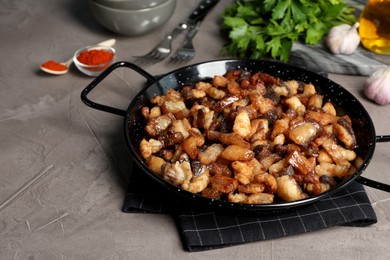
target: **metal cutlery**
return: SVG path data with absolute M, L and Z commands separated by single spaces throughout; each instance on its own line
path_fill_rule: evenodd
M 133 56 L 136 58 L 135 63 L 156 62 L 161 61 L 168 57 L 171 53 L 172 49 L 172 42 L 180 33 L 197 24 L 197 22 L 203 19 L 206 15 L 220 0 L 202 0 L 200 3 L 190 15 L 186 21 L 180 24 L 176 27 L 170 33 L 166 35 L 162 41 L 149 52 L 144 55 L 138 56 Z
M 170 55 L 172 46 L 171 45 L 173 39 L 179 34 L 183 31 L 187 29 L 187 24 L 183 23 L 182 23 L 175 27 L 173 31 L 165 36 L 164 40 L 162 41 L 149 52 L 147 54 L 140 56 L 134 56 L 137 60 L 142 62 L 149 61 L 160 61 L 166 58 Z
M 199 29 L 201 22 L 202 21 L 198 21 L 195 25 L 190 28 L 186 36 L 186 39 L 182 46 L 179 48 L 171 58 L 172 60 L 177 62 L 182 61 L 187 61 L 191 59 L 195 56 L 195 49 L 193 44 L 192 41 Z

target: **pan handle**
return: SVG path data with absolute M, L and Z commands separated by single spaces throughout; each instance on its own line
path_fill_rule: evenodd
M 110 113 L 122 116 L 126 116 L 126 111 L 121 109 L 116 108 L 101 104 L 94 102 L 87 97 L 90 92 L 105 78 L 114 70 L 121 67 L 126 67 L 131 69 L 137 72 L 141 75 L 146 78 L 148 83 L 153 82 L 157 79 L 151 75 L 140 67 L 130 62 L 121 61 L 112 64 L 92 81 L 90 84 L 85 87 L 81 94 L 81 99 L 86 105 L 98 110 L 104 111 Z
M 376 142 L 389 142 L 390 140 L 390 135 L 379 135 L 381 136 L 376 136 Z
M 360 176 L 355 180 L 358 182 L 366 186 L 367 186 L 384 191 L 389 192 L 390 192 L 390 185 L 375 181 L 361 176 Z
M 356 180 L 360 183 L 367 186 L 378 189 L 383 191 L 390 192 L 390 185 L 375 181 L 361 176 L 359 176 Z M 390 140 L 390 135 L 379 135 L 381 136 L 376 136 L 376 142 L 389 142 Z

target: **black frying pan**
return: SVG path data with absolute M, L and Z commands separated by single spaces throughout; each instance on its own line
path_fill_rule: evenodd
M 355 180 L 365 185 L 389 192 L 390 185 L 377 182 L 360 176 L 370 162 L 377 142 L 385 142 L 390 141 L 390 136 L 377 136 L 371 118 L 360 102 L 348 91 L 336 83 L 315 73 L 306 70 L 281 63 L 267 61 L 234 59 L 232 60 L 220 60 L 200 63 L 180 68 L 158 78 L 154 77 L 138 66 L 128 62 L 118 62 L 113 64 L 92 81 L 83 91 L 81 95 L 82 101 L 90 107 L 124 117 L 124 134 L 127 145 L 134 160 L 143 171 L 147 175 L 171 191 L 195 202 L 217 209 L 227 209 L 251 212 L 274 212 L 293 208 L 309 204 L 319 200 L 342 189 Z M 185 84 L 191 85 L 203 80 L 209 79 L 216 75 L 222 75 L 233 69 L 244 69 L 250 72 L 263 72 L 280 78 L 284 80 L 296 80 L 311 83 L 317 88 L 318 93 L 324 96 L 325 100 L 330 100 L 335 106 L 339 114 L 347 113 L 352 120 L 356 135 L 358 146 L 355 152 L 365 160 L 362 166 L 352 175 L 327 192 L 296 201 L 262 205 L 250 205 L 209 199 L 183 190 L 159 177 L 148 169 L 141 156 L 138 147 L 143 136 L 145 123 L 140 111 L 141 107 L 145 106 L 153 96 L 165 94 L 171 88 L 179 88 Z M 98 84 L 114 70 L 121 67 L 130 68 L 146 78 L 148 85 L 136 95 L 126 110 L 119 109 L 93 102 L 87 96 Z

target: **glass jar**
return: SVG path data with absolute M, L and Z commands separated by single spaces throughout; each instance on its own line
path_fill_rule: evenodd
M 360 18 L 360 24 L 359 31 L 361 42 L 365 48 L 376 53 L 390 55 L 390 0 L 369 0 L 362 12 Z

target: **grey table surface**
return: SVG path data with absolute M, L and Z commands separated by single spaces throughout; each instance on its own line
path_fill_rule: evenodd
M 93 19 L 87 0 L 50 0 L 20 1 L 0 0 L 0 59 L 2 64 L 0 71 L 0 259 L 249 259 L 390 259 L 390 194 L 367 187 L 366 190 L 378 217 L 378 223 L 365 228 L 337 227 L 295 236 L 196 253 L 188 253 L 183 249 L 175 223 L 170 216 L 153 214 L 124 214 L 121 209 L 131 167 L 121 129 L 123 122 L 122 117 L 94 110 L 84 105 L 80 99 L 80 92 L 93 79 L 81 74 L 73 66 L 68 74 L 61 76 L 51 76 L 38 71 L 40 63 L 49 59 L 66 60 L 80 47 L 111 38 L 117 38 L 116 49 L 120 60 L 131 60 L 133 55 L 147 52 L 154 45 L 195 7 L 199 1 L 178 1 L 174 14 L 166 25 L 159 30 L 144 36 L 128 37 L 117 35 L 106 30 Z M 194 41 L 198 53 L 191 63 L 220 58 L 219 52 L 224 43 L 219 33 L 220 12 L 233 1 L 221 1 L 204 21 Z M 126 108 L 132 97 L 140 90 L 144 79 L 136 74 L 125 71 L 119 71 L 107 80 L 107 85 L 92 96 L 100 101 L 121 108 Z M 366 77 L 330 74 L 330 78 L 344 86 L 359 99 L 371 115 L 378 135 L 390 133 L 390 106 L 379 106 L 365 99 L 361 91 Z M 386 143 L 377 145 L 374 157 L 363 176 L 389 183 L 390 146 Z M 164 61 L 144 68 L 153 75 L 170 71 L 182 65 Z

